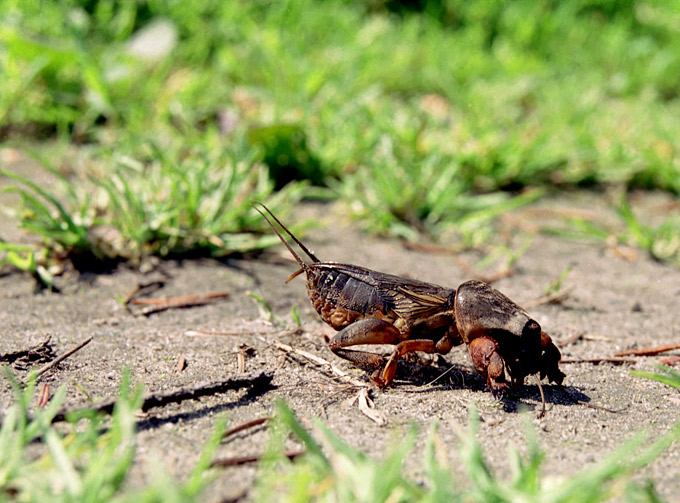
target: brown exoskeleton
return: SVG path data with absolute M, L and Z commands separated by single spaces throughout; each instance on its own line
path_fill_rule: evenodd
M 257 203 L 267 214 L 256 207 L 299 264 L 300 269 L 289 277 L 287 282 L 304 272 L 310 301 L 323 320 L 338 332 L 328 343 L 332 352 L 358 365 L 379 369 L 372 379 L 381 387 L 389 386 L 394 377 L 399 357 L 414 351 L 445 354 L 455 346 L 466 343 L 474 367 L 482 375 L 494 395 L 502 395 L 509 389 L 508 381 L 514 386 L 522 385 L 526 376 L 540 373 L 540 377 L 561 384 L 565 376 L 559 369 L 560 352 L 537 322 L 523 309 L 497 290 L 482 281 L 467 281 L 454 290 L 432 284 L 374 271 L 355 265 L 321 261 L 298 240 L 263 204 Z M 351 345 L 392 344 L 397 345 L 386 363 L 382 355 L 370 352 L 345 349 Z M 267 213 L 313 262 L 304 262 L 273 224 Z

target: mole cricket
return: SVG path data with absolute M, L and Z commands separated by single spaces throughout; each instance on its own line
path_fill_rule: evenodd
M 561 384 L 565 376 L 559 367 L 560 351 L 536 321 L 522 308 L 499 291 L 482 281 L 470 280 L 453 289 L 371 270 L 357 265 L 321 261 L 277 219 L 263 203 L 254 202 L 253 206 L 260 213 L 293 256 L 301 268 L 288 278 L 287 283 L 302 273 L 306 276 L 307 293 L 312 305 L 324 322 L 338 331 L 328 343 L 333 353 L 360 366 L 377 369 L 372 379 L 381 388 L 389 386 L 394 378 L 399 357 L 417 351 L 429 353 L 446 354 L 455 346 L 466 344 L 474 367 L 484 378 L 494 396 L 503 396 L 509 388 L 521 386 L 528 375 L 540 374 L 540 378 Z M 347 349 L 353 345 L 392 344 L 396 347 L 388 358 L 376 353 Z M 304 262 L 275 226 L 272 218 L 310 259 L 311 263 Z

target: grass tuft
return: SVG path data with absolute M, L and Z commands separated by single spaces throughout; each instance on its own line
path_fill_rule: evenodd
M 184 482 L 176 481 L 160 470 L 151 477 L 151 482 L 143 487 L 131 487 L 129 476 L 136 457 L 136 423 L 135 412 L 142 404 L 142 387 L 130 388 L 129 374 L 125 373 L 120 388 L 119 397 L 110 420 L 92 411 L 85 411 L 69 416 L 67 426 L 57 428 L 51 424 L 66 396 L 66 388 L 61 386 L 45 408 L 31 407 L 35 393 L 35 378 L 29 379 L 25 388 L 20 385 L 7 366 L 3 370 L 15 393 L 15 402 L 6 409 L 0 425 L 0 499 L 33 503 L 62 501 L 97 502 L 165 502 L 169 501 L 198 502 L 211 478 L 209 466 L 224 431 L 225 420 L 217 420 L 215 431 L 204 447 L 196 467 Z
M 301 185 L 292 185 L 275 194 L 266 167 L 254 160 L 252 152 L 226 147 L 211 149 L 185 141 L 162 145 L 150 140 L 134 146 L 135 157 L 120 155 L 113 150 L 104 149 L 99 153 L 109 171 L 103 171 L 101 167 L 89 173 L 89 184 L 74 191 L 74 181 L 43 160 L 46 168 L 56 177 L 62 189 L 43 187 L 27 178 L 7 170 L 1 170 L 0 174 L 14 180 L 16 185 L 4 189 L 19 192 L 22 202 L 16 214 L 21 227 L 41 237 L 43 246 L 32 249 L 4 244 L 8 262 L 32 273 L 41 263 L 35 264 L 37 257 L 45 256 L 54 260 L 68 259 L 78 268 L 97 269 L 122 260 L 137 264 L 149 256 L 169 257 L 182 256 L 220 256 L 262 249 L 277 242 L 268 234 L 262 235 L 264 229 L 258 214 L 250 206 L 251 198 L 264 199 L 278 212 L 300 199 Z
M 487 463 L 478 438 L 479 419 L 475 411 L 471 410 L 468 431 L 460 431 L 459 464 L 467 477 L 463 482 L 455 480 L 445 451 L 434 428 L 426 441 L 423 478 L 423 483 L 416 485 L 407 478 L 403 470 L 403 462 L 415 443 L 415 431 L 411 430 L 402 441 L 380 459 L 374 459 L 351 447 L 317 421 L 312 428 L 314 435 L 308 433 L 287 406 L 279 402 L 277 418 L 281 438 L 289 431 L 306 446 L 307 454 L 293 462 L 281 457 L 269 460 L 259 478 L 258 501 L 345 501 L 368 502 L 406 501 L 413 502 L 487 502 L 509 503 L 522 501 L 588 503 L 604 502 L 627 497 L 629 501 L 659 501 L 651 484 L 640 485 L 630 480 L 633 475 L 660 455 L 680 438 L 680 423 L 651 443 L 649 435 L 638 434 L 604 459 L 567 478 L 545 477 L 540 470 L 545 457 L 531 428 L 527 428 L 527 447 L 525 456 L 516 448 L 510 447 L 509 455 L 511 474 L 507 479 L 497 475 Z

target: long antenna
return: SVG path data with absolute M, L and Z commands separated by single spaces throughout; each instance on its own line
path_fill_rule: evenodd
M 286 227 L 263 203 L 253 200 L 252 203 L 253 208 L 260 213 L 272 229 L 287 248 L 304 271 L 308 270 L 308 266 L 294 250 L 288 242 L 273 224 L 267 214 L 282 228 L 285 232 L 305 253 L 313 262 L 317 263 L 321 261 L 297 238 Z M 266 214 L 256 206 L 258 205 L 266 211 Z

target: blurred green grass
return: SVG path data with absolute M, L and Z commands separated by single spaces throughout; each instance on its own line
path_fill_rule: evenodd
M 11 143 L 48 137 L 102 149 L 139 162 L 139 136 L 159 145 L 192 143 L 205 151 L 239 145 L 255 171 L 264 163 L 274 190 L 306 180 L 316 187 L 306 194 L 343 199 L 369 230 L 415 239 L 423 232 L 435 237 L 444 228 L 455 228 L 465 243 L 474 244 L 486 238 L 494 216 L 532 199 L 521 191 L 534 187 L 555 189 L 616 186 L 626 189 L 657 189 L 680 194 L 680 162 L 678 150 L 680 103 L 680 7 L 674 0 L 465 1 L 453 0 L 406 2 L 370 0 L 208 1 L 199 3 L 146 1 L 67 1 L 58 3 L 6 0 L 0 4 L 0 63 L 6 84 L 0 87 L 0 131 Z M 191 169 L 186 156 L 173 159 L 178 170 Z M 663 226 L 663 235 L 678 230 L 676 217 Z M 678 245 L 662 254 L 677 261 Z M 148 163 L 163 163 L 162 147 Z M 181 232 L 171 222 L 165 234 Z M 623 240 L 636 241 L 634 228 Z M 476 222 L 466 234 L 464 221 Z M 161 169 L 160 178 L 172 176 Z
M 451 422 L 459 438 L 454 450 L 462 471 L 452 469 L 449 448 L 440 437 L 434 423 L 422 449 L 423 459 L 418 484 L 404 467 L 407 457 L 412 456 L 417 433 L 415 424 L 401 433 L 397 442 L 377 459 L 351 446 L 317 418 L 303 423 L 282 400 L 270 424 L 268 447 L 260 460 L 256 479 L 248 493 L 239 497 L 254 501 L 331 502 L 479 502 L 538 502 L 591 503 L 615 501 L 657 503 L 662 502 L 651 479 L 644 481 L 645 469 L 680 439 L 680 422 L 663 432 L 638 432 L 613 452 L 568 477 L 543 473 L 546 452 L 540 447 L 538 435 L 526 417 L 524 449 L 508 444 L 507 458 L 510 475 L 501 475 L 493 469 L 480 442 L 480 418 L 471 406 L 467 427 Z M 110 419 L 92 410 L 82 409 L 66 414 L 66 423 L 58 426 L 53 423 L 65 400 L 67 387 L 60 387 L 44 408 L 36 405 L 36 376 L 32 373 L 23 386 L 7 367 L 2 371 L 15 395 L 0 422 L 0 489 L 5 501 L 38 502 L 197 502 L 205 500 L 207 487 L 221 474 L 212 466 L 225 434 L 227 421 L 222 417 L 216 417 L 213 432 L 202 447 L 194 468 L 182 481 L 171 475 L 161 462 L 156 464 L 138 463 L 137 419 L 135 412 L 142 406 L 142 386 L 130 387 L 130 372 L 124 372 L 118 397 Z M 680 373 L 638 374 L 678 388 Z M 304 453 L 293 461 L 286 458 L 284 446 L 292 440 L 305 446 Z

